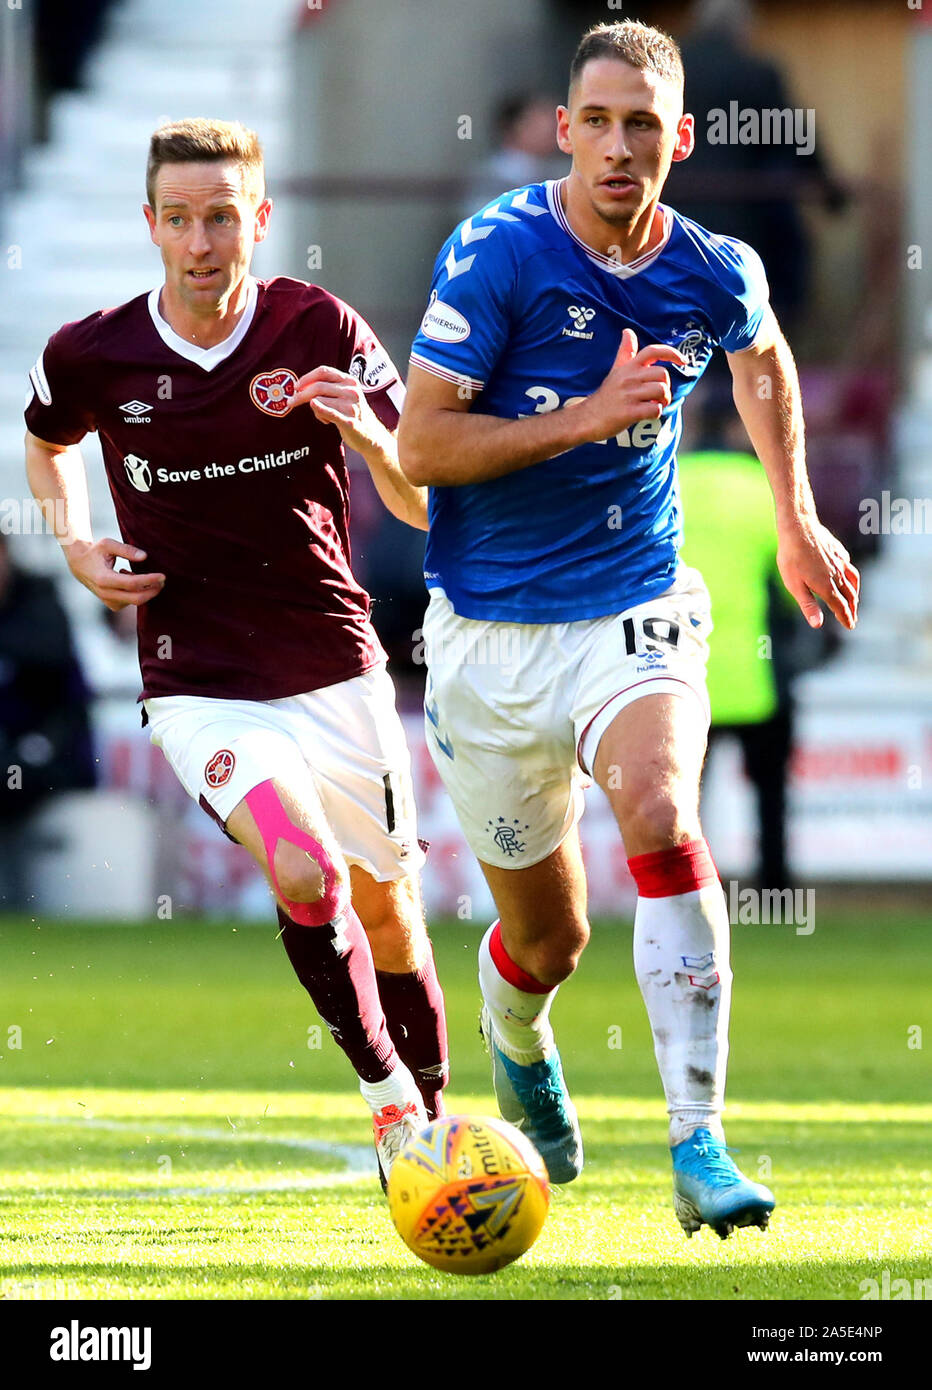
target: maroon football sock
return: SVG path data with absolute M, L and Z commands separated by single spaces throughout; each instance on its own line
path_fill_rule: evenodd
M 278 912 L 282 941 L 295 972 L 336 1041 L 346 1054 L 359 1077 L 369 1083 L 387 1079 L 398 1059 L 382 1008 L 368 939 L 354 910 L 349 906 L 336 924 L 314 927 L 298 925 L 279 907 Z
M 431 1121 L 444 1113 L 442 1093 L 449 1071 L 444 999 L 431 951 L 420 971 L 409 973 L 376 972 L 379 993 L 390 1033 L 400 1057 L 413 1074 Z

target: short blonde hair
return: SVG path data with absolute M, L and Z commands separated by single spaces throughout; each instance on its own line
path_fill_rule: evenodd
M 239 166 L 243 192 L 258 206 L 265 193 L 263 152 L 257 135 L 240 123 L 202 118 L 190 118 L 163 124 L 151 136 L 146 173 L 146 192 L 149 205 L 155 208 L 155 182 L 162 165 L 172 163 L 231 161 Z

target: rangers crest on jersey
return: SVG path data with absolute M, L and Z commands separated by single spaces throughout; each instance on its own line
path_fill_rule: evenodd
M 218 788 L 226 784 L 232 775 L 235 765 L 235 758 L 233 753 L 226 749 L 221 749 L 212 756 L 206 765 L 204 774 L 207 784 L 212 788 Z
M 670 345 L 676 348 L 686 359 L 685 364 L 677 369 L 685 376 L 697 376 L 701 374 L 713 353 L 713 342 L 703 324 L 690 319 L 682 330 L 676 331 L 670 335 Z
M 290 369 L 281 368 L 256 375 L 250 384 L 250 396 L 254 404 L 263 412 L 276 416 L 286 415 L 290 407 L 290 401 L 296 390 L 298 378 Z

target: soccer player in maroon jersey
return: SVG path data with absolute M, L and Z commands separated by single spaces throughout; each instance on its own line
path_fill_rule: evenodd
M 71 573 L 110 609 L 137 606 L 144 721 L 190 795 L 258 860 L 275 892 L 283 942 L 293 967 L 355 1069 L 372 1112 L 382 1175 L 404 1142 L 440 1110 L 447 1065 L 444 1008 L 419 898 L 418 871 L 424 859 L 416 834 L 409 759 L 382 648 L 370 623 L 368 597 L 350 571 L 348 478 L 343 444 L 362 454 L 386 507 L 407 523 L 426 530 L 426 490 L 409 484 L 398 467 L 394 435 L 404 391 L 397 371 L 364 319 L 322 288 L 284 277 L 259 282 L 249 274 L 254 245 L 266 237 L 270 216 L 259 140 L 241 125 L 196 119 L 159 127 L 150 144 L 144 213 L 166 271 L 162 288 L 63 328 L 53 335 L 30 375 L 34 393 L 27 408 L 27 471 L 34 494 L 60 524 L 58 532 Z M 123 540 L 92 538 L 80 439 L 97 430 Z

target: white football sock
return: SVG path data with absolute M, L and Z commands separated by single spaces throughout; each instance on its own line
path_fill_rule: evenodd
M 729 960 L 729 924 L 725 896 L 718 882 L 699 889 L 668 897 L 638 897 L 634 928 L 634 959 L 636 976 L 646 1005 L 669 1113 L 671 1147 L 681 1142 L 699 1126 L 705 1126 L 721 1139 L 728 1046 L 728 1026 L 732 976 Z
M 388 1077 L 378 1082 L 368 1082 L 360 1078 L 359 1083 L 361 1093 L 374 1114 L 379 1112 L 387 1105 L 395 1105 L 402 1108 L 412 1101 L 423 1103 L 413 1076 L 405 1064 L 399 1061 Z
M 498 923 L 494 923 L 483 938 L 479 950 L 479 980 L 481 992 L 492 1021 L 497 1043 L 504 1054 L 523 1066 L 548 1058 L 554 1046 L 553 1032 L 549 1020 L 550 1009 L 558 988 L 545 993 L 524 991 L 503 977 L 493 959 L 489 943 Z

